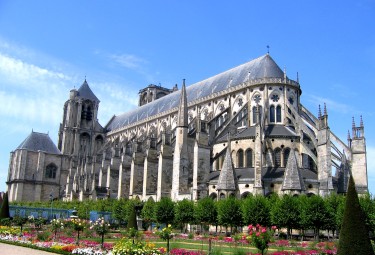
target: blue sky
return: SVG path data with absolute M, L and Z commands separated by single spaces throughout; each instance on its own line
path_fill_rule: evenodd
M 289 78 L 295 79 L 298 71 L 302 90 L 301 102 L 312 112 L 317 114 L 319 104 L 327 104 L 330 128 L 345 142 L 354 115 L 357 125 L 363 114 L 367 146 L 368 168 L 370 192 L 375 193 L 375 109 L 373 105 L 375 80 L 375 0 L 345 1 L 182 1 L 72 1 L 37 1 L 0 0 L 0 7 L 0 179 L 0 190 L 5 190 L 10 153 L 30 134 L 31 130 L 48 133 L 57 144 L 57 131 L 62 118 L 63 103 L 68 99 L 70 89 L 79 87 L 86 77 L 91 88 L 100 100 L 99 120 L 104 126 L 113 114 L 119 114 L 135 107 L 137 103 L 138 90 L 152 83 L 171 88 L 176 82 L 180 85 L 184 77 L 189 85 L 265 54 L 269 45 L 271 55 L 281 68 L 285 68 Z

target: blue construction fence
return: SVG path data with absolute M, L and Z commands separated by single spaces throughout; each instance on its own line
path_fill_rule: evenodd
M 27 217 L 32 216 L 35 218 L 43 218 L 48 220 L 55 219 L 66 219 L 72 216 L 76 215 L 76 210 L 72 209 L 43 208 L 31 207 L 10 205 L 9 208 L 10 217 L 19 216 L 25 218 L 29 218 Z M 111 213 L 111 212 L 90 211 L 89 216 L 90 214 L 90 221 L 95 221 L 99 218 L 104 217 L 105 221 L 113 223 L 113 219 Z

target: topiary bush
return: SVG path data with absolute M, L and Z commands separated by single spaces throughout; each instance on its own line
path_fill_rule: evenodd
M 350 176 L 348 189 L 342 226 L 341 228 L 339 240 L 338 255 L 356 255 L 360 254 L 367 255 L 374 255 L 374 251 L 371 244 L 369 236 L 369 232 L 365 224 L 365 218 L 359 202 L 358 196 L 357 192 L 355 188 L 355 184 L 352 176 Z

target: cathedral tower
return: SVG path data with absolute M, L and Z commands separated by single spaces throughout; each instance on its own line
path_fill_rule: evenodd
M 360 126 L 356 126 L 353 117 L 351 147 L 352 151 L 352 158 L 351 162 L 352 162 L 351 174 L 353 175 L 358 193 L 366 193 L 368 190 L 367 166 L 366 149 L 366 143 L 364 133 L 364 126 L 362 117 L 361 115 Z

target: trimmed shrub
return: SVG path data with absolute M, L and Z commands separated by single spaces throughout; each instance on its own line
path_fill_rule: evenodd
M 370 241 L 368 228 L 366 228 L 364 215 L 360 205 L 357 192 L 355 188 L 355 184 L 352 176 L 351 175 L 349 182 L 344 214 L 342 227 L 341 228 L 340 234 L 338 251 L 337 255 L 359 255 L 357 254 L 375 255 Z

